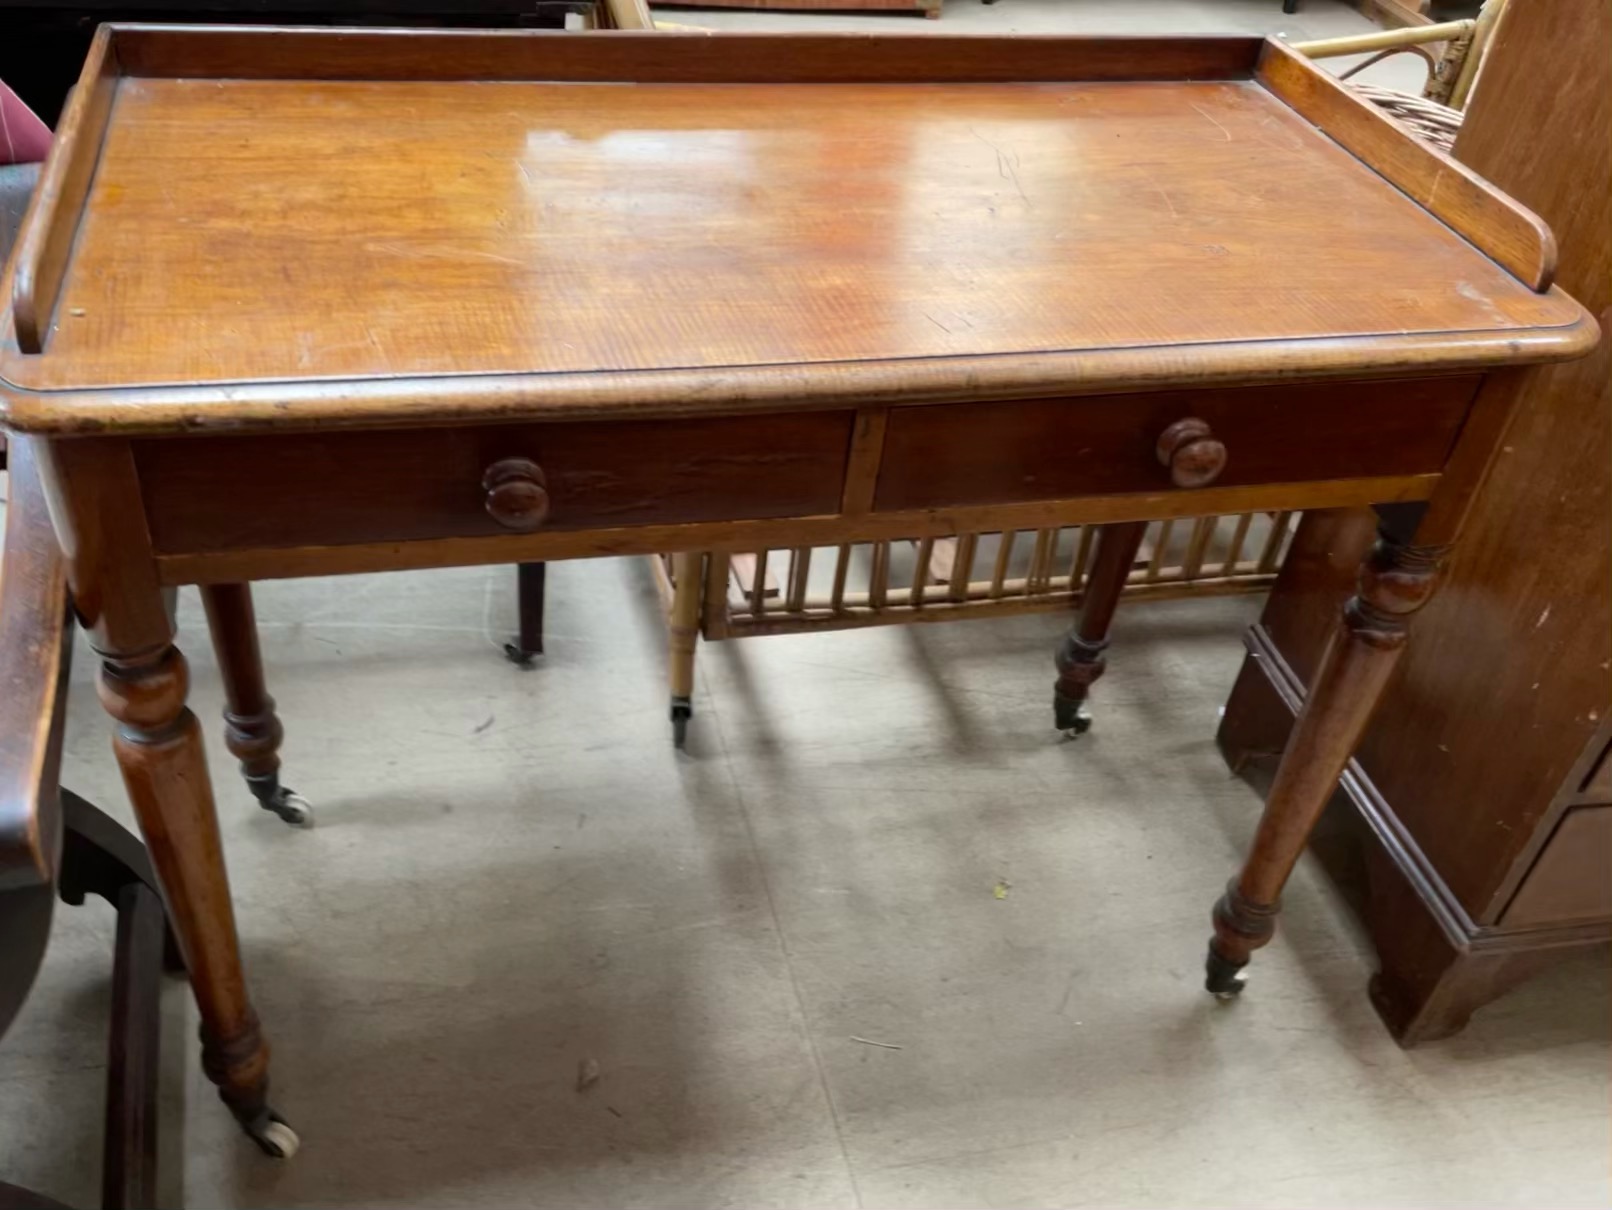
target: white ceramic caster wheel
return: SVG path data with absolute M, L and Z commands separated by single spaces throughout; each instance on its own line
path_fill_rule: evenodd
M 300 1138 L 291 1127 L 280 1119 L 271 1116 L 266 1120 L 247 1127 L 248 1134 L 266 1154 L 274 1158 L 288 1160 L 294 1157 L 300 1146 Z

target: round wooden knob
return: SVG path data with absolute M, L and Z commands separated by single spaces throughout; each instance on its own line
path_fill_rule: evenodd
M 511 530 L 526 532 L 534 531 L 542 526 L 548 515 L 550 503 L 544 471 L 536 463 L 524 458 L 507 458 L 493 463 L 484 473 L 482 486 L 486 494 L 485 507 L 489 515 L 502 526 Z
M 1207 486 L 1216 480 L 1224 469 L 1227 458 L 1226 446 L 1213 436 L 1207 422 L 1194 416 L 1173 422 L 1159 437 L 1155 450 L 1160 463 L 1169 469 L 1173 483 L 1180 488 L 1198 488 Z

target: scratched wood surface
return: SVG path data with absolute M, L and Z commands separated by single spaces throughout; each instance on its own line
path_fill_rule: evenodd
M 0 378 L 36 390 L 145 384 L 774 365 L 1438 333 L 1498 334 L 1577 323 L 1579 311 L 1559 296 L 1533 293 L 1254 82 L 922 85 L 699 85 L 187 80 L 123 78 L 45 356 L 0 352 Z

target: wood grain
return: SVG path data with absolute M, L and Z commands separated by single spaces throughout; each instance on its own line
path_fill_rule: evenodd
M 1612 343 L 1604 341 L 1594 354 L 1574 364 L 1516 372 L 1517 413 L 1485 486 L 1472 505 L 1447 592 L 1429 606 L 1378 724 L 1367 738 L 1360 758 L 1400 817 L 1476 920 L 1495 922 L 1578 787 L 1573 771 L 1612 711 L 1612 458 Z M 1500 25 L 1456 149 L 1461 158 L 1549 218 L 1562 244 L 1560 283 L 1601 316 L 1612 316 L 1612 144 L 1579 138 L 1576 131 L 1612 128 L 1612 60 L 1595 49 L 1612 40 L 1612 10 L 1597 0 L 1574 0 L 1557 5 L 1517 5 Z M 1549 90 L 1538 87 L 1547 63 L 1557 80 Z
M 114 25 L 118 54 L 127 75 L 211 79 L 505 80 L 754 83 L 981 82 L 1246 79 L 1251 76 L 1262 39 L 1245 36 L 1122 37 L 1045 35 L 997 37 L 863 33 L 686 33 L 644 30 L 587 35 L 544 31 L 278 28 Z
M 1503 914 L 1500 924 L 1519 928 L 1558 924 L 1578 920 L 1605 920 L 1612 917 L 1612 806 L 1574 808 L 1563 818 Z
M 71 654 L 72 616 L 69 608 L 65 563 L 52 531 L 30 441 L 12 439 L 7 452 L 9 476 L 3 559 L 0 563 L 0 890 L 51 883 L 55 873 L 60 841 L 57 778 L 60 763 L 67 669 Z
M 889 418 L 889 408 L 866 408 L 857 413 L 845 478 L 845 486 L 840 511 L 848 515 L 858 515 L 871 511 L 878 480 Z
M 839 508 L 852 427 L 851 413 L 813 412 L 795 415 L 611 423 L 468 427 L 456 429 L 143 440 L 133 443 L 153 544 L 163 553 L 261 545 L 464 537 L 509 532 L 488 510 L 483 473 L 495 463 L 524 459 L 542 468 L 548 510 L 537 531 L 549 532 L 650 523 L 714 521 L 832 513 Z M 276 503 L 271 509 L 241 498 L 244 481 Z
M 40 353 L 51 329 L 73 242 L 97 166 L 116 88 L 118 68 L 109 30 L 102 28 L 92 40 L 80 82 L 63 113 L 59 135 L 54 141 L 15 246 L 10 296 L 16 343 L 23 353 Z
M 1161 433 L 1183 416 L 1203 417 L 1229 452 L 1225 468 L 1214 481 L 1219 486 L 1342 478 L 1369 467 L 1374 473 L 1407 474 L 1440 471 L 1460 429 L 1479 379 L 1464 377 L 1370 384 L 1350 383 L 983 404 L 955 404 L 895 410 L 890 421 L 875 501 L 878 510 L 1015 502 L 1050 497 L 1168 489 L 1172 472 L 1159 464 L 1155 447 Z
M 208 628 L 225 693 L 225 746 L 239 762 L 239 770 L 249 785 L 271 781 L 278 785 L 279 752 L 284 736 L 283 726 L 276 712 L 274 699 L 267 691 L 254 606 L 248 583 L 206 585 L 201 592 Z
M 1356 759 L 1382 799 L 1374 835 L 1401 839 L 1389 848 L 1374 840 L 1371 929 L 1384 966 L 1372 996 L 1391 1026 L 1406 1040 L 1447 1034 L 1521 975 L 1574 946 L 1604 940 L 1612 920 L 1524 926 L 1545 886 L 1554 886 L 1552 915 L 1567 898 L 1583 904 L 1608 884 L 1605 863 L 1564 872 L 1553 839 L 1563 818 L 1571 818 L 1608 741 L 1612 652 L 1612 350 L 1603 347 L 1580 363 L 1519 373 L 1517 414 L 1484 487 L 1473 497 L 1445 590 L 1428 605 Z M 1581 133 L 1612 127 L 1612 62 L 1601 50 L 1612 37 L 1612 10 L 1598 0 L 1567 0 L 1553 5 L 1513 4 L 1496 35 L 1455 151 L 1459 158 L 1547 218 L 1561 240 L 1560 283 L 1603 315 L 1612 316 L 1612 147 Z M 1347 590 L 1349 552 L 1368 540 L 1370 517 L 1359 513 L 1332 524 L 1307 513 L 1263 618 L 1271 637 L 1301 682 L 1311 678 L 1327 628 Z M 1247 703 L 1244 685 L 1265 678 L 1249 664 L 1227 709 L 1226 729 Z M 1452 915 L 1472 922 L 1450 941 Z M 1490 977 L 1504 945 L 1504 978 Z M 1280 743 L 1286 724 L 1266 729 Z M 1516 916 L 1510 907 L 1530 887 Z
M 75 612 L 95 650 L 145 654 L 154 634 L 169 635 L 172 623 L 159 586 L 133 460 L 127 441 L 86 440 L 67 442 L 40 442 L 35 448 L 54 532 L 66 559 Z
M 1406 643 L 1410 620 L 1431 596 L 1446 550 L 1437 546 L 1411 546 L 1395 539 L 1386 526 L 1360 567 L 1356 591 L 1336 622 L 1270 788 L 1258 828 L 1241 872 L 1214 907 L 1209 963 L 1209 991 L 1229 992 L 1231 975 L 1247 963 L 1252 952 L 1272 939 L 1283 887 L 1375 711 Z
M 1162 494 L 1141 493 L 1014 504 L 876 513 L 857 518 L 828 515 L 774 520 L 642 525 L 530 534 L 347 545 L 266 546 L 228 551 L 171 553 L 157 558 L 157 569 L 166 584 L 205 583 L 617 555 L 643 555 L 684 550 L 740 552 L 870 541 L 906 541 L 915 538 L 1122 521 L 1273 510 L 1288 505 L 1305 509 L 1339 508 L 1380 501 L 1425 501 L 1438 484 L 1436 475 L 1411 475 L 1296 484 L 1275 484 Z
M 48 432 L 383 423 L 571 412 L 578 415 L 970 397 L 1480 365 L 1573 355 L 1588 347 L 1594 328 L 1569 298 L 1531 291 L 1253 80 L 1022 82 L 1061 64 L 1065 77 L 1137 70 L 1149 42 L 1060 40 L 1011 56 L 993 40 L 897 39 L 884 83 L 701 84 L 720 59 L 771 80 L 799 79 L 817 59 L 862 61 L 862 40 L 689 39 L 619 33 L 566 37 L 571 77 L 634 78 L 674 62 L 678 81 L 609 89 L 563 82 L 317 79 L 386 56 L 423 66 L 430 45 L 543 69 L 555 42 L 516 34 L 431 38 L 142 31 L 118 35 L 122 78 L 47 357 L 0 349 L 7 422 Z M 166 78 L 149 70 L 203 70 L 182 57 L 204 46 L 216 71 L 246 70 L 225 52 L 236 45 L 290 58 L 307 79 Z M 1017 82 L 940 83 L 961 60 L 1017 68 Z
M 1260 53 L 1257 77 L 1297 111 L 1372 166 L 1388 180 L 1471 241 L 1533 290 L 1547 290 L 1554 279 L 1557 251 L 1552 231 L 1536 214 L 1506 196 L 1471 169 L 1391 122 L 1385 122 L 1381 112 L 1329 73 L 1278 41 L 1268 41 Z

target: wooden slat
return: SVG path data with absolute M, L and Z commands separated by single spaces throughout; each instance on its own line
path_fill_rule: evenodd
M 749 582 L 750 586 L 748 596 L 753 616 L 760 617 L 765 610 L 768 593 L 767 589 L 770 585 L 772 595 L 777 595 L 776 585 L 768 574 L 769 551 L 764 548 L 754 553 L 754 568 Z
M 889 589 L 890 559 L 891 544 L 886 541 L 873 543 L 869 577 L 868 602 L 873 609 L 882 608 L 887 597 Z
M 1253 517 L 1250 513 L 1239 514 L 1230 540 L 1226 557 L 1222 565 L 1222 575 L 1229 575 L 1236 571 Z
M 1079 527 L 1079 534 L 1070 567 L 1070 578 L 1072 586 L 1078 590 L 1085 578 L 1093 544 L 1095 529 L 1089 525 L 1083 525 Z
M 730 557 L 731 574 L 742 595 L 748 599 L 753 593 L 757 584 L 761 584 L 763 595 L 770 598 L 778 597 L 780 592 L 779 585 L 775 577 L 767 568 L 765 558 L 755 552 L 737 552 Z
M 1151 557 L 1147 566 L 1145 577 L 1150 582 L 1159 580 L 1175 523 L 1173 519 L 1159 523 Z
M 979 534 L 967 533 L 956 540 L 956 550 L 950 571 L 948 594 L 952 600 L 963 600 L 967 595 L 978 543 Z
M 865 594 L 849 594 L 838 612 L 823 606 L 809 606 L 803 616 L 770 615 L 759 623 L 740 619 L 734 627 L 734 637 L 744 637 L 861 628 L 866 626 L 1024 615 L 1030 613 L 1067 611 L 1080 597 L 1065 588 L 1039 596 L 973 597 L 960 603 L 949 599 L 928 599 L 920 609 L 909 605 L 907 588 L 893 589 L 884 604 L 875 608 L 866 601 Z M 1244 575 L 1233 578 L 1213 577 L 1194 582 L 1176 580 L 1156 583 L 1135 582 L 1125 588 L 1122 600 L 1167 600 L 1268 591 L 1275 577 L 1271 575 Z
M 1542 292 L 1548 289 L 1555 274 L 1556 244 L 1548 227 L 1539 217 L 1494 188 L 1474 172 L 1391 121 L 1371 103 L 1290 48 L 1273 39 L 1261 51 L 1256 76 L 1275 94 L 1414 200 L 1461 234 L 1530 288 Z
M 1200 577 L 1206 549 L 1218 523 L 1219 517 L 1211 516 L 1198 519 L 1194 525 L 1182 567 L 1182 574 L 1185 579 L 1191 580 Z
M 1275 516 L 1272 522 L 1271 531 L 1264 545 L 1256 566 L 1261 573 L 1274 571 L 1280 558 L 1282 544 L 1291 522 L 1292 512 L 1280 511 Z
M 808 588 L 812 551 L 812 547 L 796 547 L 791 550 L 789 568 L 789 591 L 785 607 L 793 612 L 803 608 Z
M 911 588 L 911 601 L 914 606 L 923 604 L 925 592 L 930 576 L 930 566 L 934 542 L 930 537 L 919 540 L 917 548 L 916 559 Z
M 1041 528 L 1036 531 L 1035 540 L 1027 576 L 1028 591 L 1033 594 L 1045 591 L 1051 574 L 1050 568 L 1057 532 L 1055 528 Z
M 1017 532 L 1013 530 L 1005 530 L 1000 533 L 999 545 L 993 568 L 990 591 L 991 597 L 999 597 L 1003 595 L 1005 581 Z
M 831 592 L 830 605 L 832 609 L 837 610 L 841 607 L 844 597 L 852 547 L 848 544 L 839 544 L 836 549 L 836 559 Z

